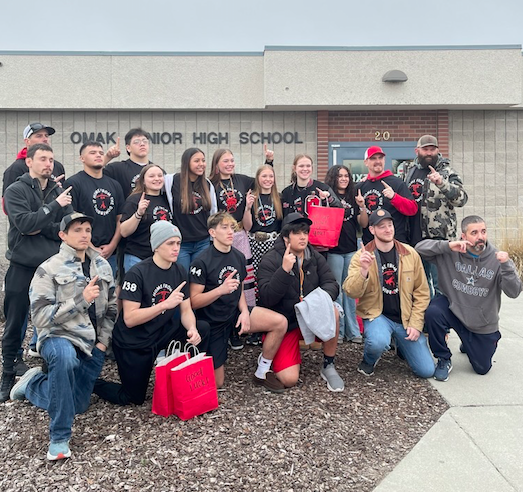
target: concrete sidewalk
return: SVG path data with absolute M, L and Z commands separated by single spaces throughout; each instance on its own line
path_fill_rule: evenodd
M 452 351 L 453 369 L 447 382 L 430 381 L 447 401 L 451 407 L 386 478 L 376 487 L 375 492 L 421 491 L 486 492 L 523 491 L 523 293 L 517 300 L 503 297 L 500 324 L 502 336 L 493 360 L 493 368 L 486 376 L 475 375 L 466 356 L 459 352 L 459 339 L 453 331 L 448 344 Z

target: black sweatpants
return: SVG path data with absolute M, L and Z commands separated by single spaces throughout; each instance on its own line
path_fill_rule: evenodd
M 113 350 L 117 365 L 121 383 L 108 382 L 101 379 L 97 380 L 94 387 L 94 393 L 106 400 L 119 405 L 127 405 L 131 403 L 139 405 L 144 403 L 149 383 L 151 373 L 153 369 L 155 360 L 161 350 L 166 348 L 173 339 L 181 342 L 183 348 L 187 339 L 187 332 L 181 324 L 176 331 L 168 333 L 155 343 L 147 348 L 137 349 L 122 348 L 113 344 Z M 202 339 L 197 348 L 202 352 L 207 352 L 209 343 L 210 325 L 204 321 L 197 321 L 197 329 Z
M 463 344 L 463 348 L 475 372 L 481 375 L 488 373 L 492 366 L 492 358 L 497 348 L 497 344 L 502 334 L 498 331 L 487 334 L 480 334 L 470 331 L 452 312 L 449 307 L 449 302 L 446 296 L 440 295 L 433 298 L 425 313 L 425 326 L 429 335 L 429 344 L 432 352 L 436 358 L 450 359 L 452 354 L 446 343 L 445 337 L 450 328 L 454 329 L 460 338 Z
M 36 269 L 35 267 L 28 267 L 15 263 L 11 263 L 7 271 L 5 278 L 4 314 L 6 318 L 6 322 L 2 340 L 3 372 L 7 374 L 11 374 L 15 373 L 14 365 L 17 354 L 21 346 L 22 331 L 29 311 L 29 288 Z

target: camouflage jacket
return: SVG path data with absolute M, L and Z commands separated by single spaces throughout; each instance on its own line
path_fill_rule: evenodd
M 467 202 L 468 196 L 463 187 L 463 183 L 460 177 L 452 168 L 449 160 L 444 158 L 440 155 L 434 168 L 442 177 L 442 182 L 439 186 L 426 179 L 423 184 L 422 197 L 418 204 L 421 215 L 422 238 L 455 240 L 457 233 L 457 221 L 454 207 L 463 207 Z M 404 171 L 404 179 L 407 185 L 419 161 L 415 159 Z
M 38 335 L 37 349 L 49 337 L 62 337 L 68 340 L 86 354 L 91 355 L 93 347 L 97 341 L 109 346 L 117 311 L 114 280 L 110 265 L 98 252 L 90 247 L 85 253 L 90 259 L 90 278 L 99 277 L 98 284 L 101 292 L 94 302 L 97 322 L 97 331 L 90 320 L 88 309 L 90 305 L 84 300 L 83 291 L 88 283 L 82 269 L 82 264 L 74 249 L 62 242 L 59 252 L 44 262 L 38 267 L 31 283 L 29 292 L 32 320 L 37 329 Z

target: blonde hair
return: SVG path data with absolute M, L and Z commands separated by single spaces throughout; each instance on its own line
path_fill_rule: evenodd
M 280 220 L 283 218 L 282 206 L 280 196 L 277 189 L 276 181 L 275 180 L 271 188 L 271 194 L 270 192 L 272 202 L 277 219 Z M 253 193 L 257 201 L 261 193 L 261 186 L 259 183 L 259 177 L 264 170 L 270 170 L 275 178 L 274 168 L 272 166 L 265 164 L 258 168 L 255 176 L 255 180 Z
M 236 220 L 228 212 L 224 211 L 220 211 L 208 217 L 207 224 L 207 229 L 216 229 L 217 226 L 223 223 L 231 223 L 234 229 L 236 230 L 238 225 Z

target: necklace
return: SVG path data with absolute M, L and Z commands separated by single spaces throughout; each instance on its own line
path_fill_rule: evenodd
M 220 180 L 220 185 L 223 190 L 225 194 L 225 203 L 226 209 L 228 213 L 232 213 L 236 212 L 237 208 L 237 204 L 238 200 L 237 200 L 233 182 L 232 175 L 229 178 L 229 185 L 225 187 L 222 180 Z

